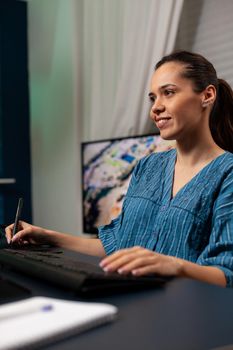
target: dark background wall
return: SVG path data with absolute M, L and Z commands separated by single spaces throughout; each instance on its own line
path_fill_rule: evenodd
M 30 157 L 29 107 L 28 78 L 27 36 L 27 5 L 24 1 L 1 0 L 0 5 L 0 179 L 5 178 L 13 178 L 17 181 L 13 184 L 0 184 L 0 221 L 7 223 L 11 223 L 14 219 L 18 197 L 24 197 L 24 206 L 21 218 L 28 221 L 32 221 L 31 198 L 31 180 Z

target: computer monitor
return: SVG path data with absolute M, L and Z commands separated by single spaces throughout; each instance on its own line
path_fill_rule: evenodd
M 83 232 L 89 234 L 98 234 L 97 226 L 108 224 L 119 215 L 122 207 L 124 197 L 127 191 L 132 172 L 139 159 L 154 152 L 171 148 L 171 143 L 167 143 L 162 140 L 159 134 L 152 135 L 132 136 L 127 137 L 87 142 L 82 142 L 82 184 L 83 206 L 82 219 L 83 217 Z

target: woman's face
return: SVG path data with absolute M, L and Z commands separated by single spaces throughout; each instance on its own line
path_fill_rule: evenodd
M 203 119 L 203 109 L 202 105 L 203 97 L 203 93 L 194 93 L 192 81 L 182 77 L 181 73 L 184 68 L 181 64 L 174 62 L 170 62 L 164 64 L 154 72 L 151 83 L 151 89 L 149 95 L 152 104 L 150 116 L 160 131 L 161 137 L 169 140 L 173 139 L 178 141 L 196 135 L 194 134 L 204 126 Z

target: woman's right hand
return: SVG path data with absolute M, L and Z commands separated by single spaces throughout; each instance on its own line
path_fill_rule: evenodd
M 19 221 L 18 226 L 18 231 L 13 237 L 13 230 L 14 224 L 8 225 L 5 229 L 6 234 L 6 238 L 9 244 L 12 243 L 21 244 L 19 245 L 26 244 L 52 244 L 52 240 L 50 236 L 47 232 L 48 231 L 40 227 L 29 224 L 23 221 Z
M 81 237 L 74 236 L 70 234 L 54 231 L 29 224 L 23 221 L 19 221 L 18 227 L 18 231 L 13 237 L 13 230 L 14 224 L 9 225 L 5 229 L 6 234 L 6 238 L 9 244 L 12 243 L 22 245 L 32 244 L 36 245 L 40 245 L 44 244 L 62 248 L 63 249 L 73 250 L 80 253 L 103 257 L 106 255 L 104 248 L 99 238 L 92 239 Z

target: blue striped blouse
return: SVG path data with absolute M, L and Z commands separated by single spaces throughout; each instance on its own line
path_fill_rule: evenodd
M 170 151 L 152 154 L 140 160 L 134 170 L 122 210 L 121 214 L 108 225 L 99 227 L 99 235 L 107 255 L 125 247 L 141 246 L 160 253 L 174 256 L 204 265 L 215 266 L 223 270 L 226 276 L 228 286 L 233 286 L 233 153 L 226 152 L 212 161 L 206 166 L 172 198 L 173 175 L 176 158 L 176 149 Z

